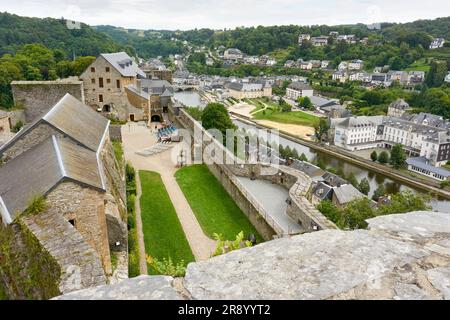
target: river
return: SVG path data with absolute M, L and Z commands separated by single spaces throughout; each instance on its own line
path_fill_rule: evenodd
M 279 144 L 297 149 L 299 154 L 304 153 L 310 161 L 321 160 L 327 167 L 331 167 L 336 169 L 341 168 L 346 175 L 349 175 L 352 171 L 359 181 L 364 178 L 368 179 L 371 189 L 369 196 L 370 198 L 379 185 L 383 184 L 385 187 L 388 193 L 393 194 L 403 190 L 409 189 L 416 192 L 421 191 L 412 187 L 407 186 L 400 182 L 381 174 L 375 173 L 369 170 L 347 162 L 341 159 L 335 158 L 329 155 L 319 151 L 313 150 L 303 145 L 284 138 L 279 136 Z M 198 93 L 194 91 L 188 91 L 184 92 L 176 92 L 174 98 L 179 100 L 184 104 L 190 106 L 198 106 L 203 107 L 204 103 L 202 102 Z M 441 197 L 433 197 L 430 203 L 434 211 L 450 213 L 450 201 Z M 246 129 L 255 128 L 257 127 L 238 120 L 232 121 L 240 128 Z

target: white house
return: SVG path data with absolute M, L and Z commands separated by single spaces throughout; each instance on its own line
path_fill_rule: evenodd
M 445 39 L 441 38 L 435 38 L 431 43 L 430 42 L 429 49 L 435 49 L 443 47 L 445 42 Z
M 351 60 L 348 64 L 348 68 L 351 70 L 362 70 L 364 64 L 362 60 L 356 59 L 355 60 Z
M 450 82 L 450 72 L 447 72 L 449 73 L 445 76 L 444 81 L 446 82 Z
M 332 78 L 333 80 L 338 81 L 342 83 L 344 83 L 346 82 L 348 78 L 348 74 L 344 71 L 337 71 L 333 73 Z
M 305 70 L 311 70 L 313 67 L 312 63 L 310 62 L 312 61 L 301 61 L 299 65 L 300 65 L 300 69 Z
M 300 34 L 298 38 L 298 44 L 300 45 L 305 41 L 309 41 L 311 38 L 309 34 Z
M 328 45 L 328 37 L 326 36 L 322 36 L 318 37 L 313 37 L 311 38 L 311 42 L 313 45 L 314 46 L 324 46 Z
M 370 117 L 366 116 L 357 116 L 359 117 L 354 117 L 331 119 L 331 127 L 334 133 L 334 144 L 347 150 L 353 151 L 376 148 L 376 147 L 380 146 L 380 141 L 382 137 L 382 132 L 378 129 L 382 122 L 383 118 L 382 116 L 374 116 Z
M 287 98 L 292 100 L 296 100 L 300 97 L 312 97 L 314 92 L 312 88 L 308 85 L 304 83 L 300 82 L 292 82 L 286 89 L 286 96 Z
M 322 60 L 321 63 L 321 68 L 324 69 L 328 67 L 330 63 L 330 61 L 326 60 Z

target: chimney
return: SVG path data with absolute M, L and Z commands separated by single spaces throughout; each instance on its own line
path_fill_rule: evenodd
M 136 82 L 137 91 L 140 93 L 141 93 L 141 79 L 137 79 Z

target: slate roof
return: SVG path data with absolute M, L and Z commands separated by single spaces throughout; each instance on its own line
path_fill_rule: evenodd
M 315 186 L 313 187 L 312 191 L 315 196 L 321 200 L 329 199 L 331 200 L 333 188 L 326 184 L 322 182 L 320 182 Z
M 146 78 L 146 75 L 131 58 L 127 53 L 123 52 L 116 53 L 105 53 L 100 55 L 107 60 L 122 76 L 127 77 L 135 77 Z
M 409 165 L 413 165 L 421 169 L 429 171 L 432 173 L 435 173 L 443 176 L 447 178 L 448 177 L 450 176 L 450 171 L 442 168 L 433 166 L 429 164 L 428 165 L 428 160 L 424 157 L 417 157 L 413 158 L 408 158 L 405 162 Z
M 312 89 L 309 85 L 302 82 L 298 82 L 298 81 L 296 82 L 292 82 L 288 87 L 288 88 L 299 91 L 302 90 L 312 90 Z
M 96 153 L 74 143 L 67 139 L 60 139 L 53 136 L 43 142 L 32 148 L 0 167 L 0 212 L 4 223 L 9 223 L 13 220 L 28 207 L 30 201 L 36 196 L 44 196 L 63 180 L 67 179 L 101 190 L 105 190 L 103 179 L 103 172 L 99 165 Z
M 87 106 L 69 94 L 67 94 L 44 115 L 25 127 L 9 141 L 5 145 L 0 148 L 0 154 L 10 147 L 23 136 L 30 132 L 35 127 L 41 123 L 46 123 L 70 137 L 82 145 L 91 150 L 96 152 L 100 147 L 109 126 L 110 121 Z
M 339 187 L 337 187 L 333 188 L 334 194 L 338 202 L 342 205 L 352 201 L 356 199 L 364 197 L 364 194 L 363 194 L 352 185 L 350 184 L 346 184 Z
M 141 82 L 141 90 L 149 94 L 160 95 L 162 95 L 168 90 L 171 95 L 173 95 L 174 89 L 172 85 L 169 82 L 165 80 L 160 80 L 142 79 Z
M 233 83 L 229 83 L 227 87 L 232 90 L 239 91 L 248 91 L 246 92 L 253 91 L 260 91 L 262 90 L 264 85 L 261 83 L 239 83 L 231 82 Z

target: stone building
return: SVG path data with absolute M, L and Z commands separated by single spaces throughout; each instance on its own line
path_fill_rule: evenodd
M 130 85 L 126 87 L 127 96 L 131 106 L 136 109 L 140 109 L 139 118 L 136 114 L 130 115 L 130 120 L 136 121 L 139 120 L 154 121 L 159 122 L 163 120 L 163 113 L 167 113 L 171 103 L 171 99 L 174 93 L 174 88 L 169 82 L 165 80 L 138 79 L 136 85 Z
M 15 105 L 24 110 L 25 120 L 26 123 L 30 123 L 47 112 L 55 104 L 68 93 L 70 94 L 83 103 L 85 103 L 83 82 L 74 77 L 55 81 L 12 81 L 11 86 Z
M 397 99 L 397 100 L 390 104 L 388 108 L 387 116 L 401 118 L 408 110 L 412 110 L 411 109 L 409 105 L 405 100 L 401 99 Z
M 0 213 L 2 222 L 8 227 L 18 225 L 26 227 L 41 245 L 57 262 L 61 270 L 61 277 L 58 284 L 60 293 L 105 283 L 112 272 L 110 251 L 119 251 L 127 254 L 127 230 L 124 222 L 126 218 L 124 180 L 122 172 L 114 156 L 109 136 L 109 121 L 86 106 L 72 96 L 67 94 L 44 115 L 25 127 L 0 149 L 0 158 L 3 164 L 0 168 Z M 37 214 L 30 215 L 25 212 L 38 197 L 44 197 L 46 205 L 44 209 Z M 81 281 L 76 287 L 70 286 L 68 273 L 73 272 L 73 268 L 79 271 Z
M 115 53 L 102 54 L 81 74 L 80 78 L 84 84 L 86 104 L 95 110 L 106 116 L 111 116 L 123 121 L 130 120 L 131 115 L 135 116 L 136 110 L 128 103 L 127 94 L 125 88 L 129 85 L 136 85 L 137 79 L 146 78 L 146 75 L 131 58 L 129 55 L 124 52 Z
M 230 83 L 227 87 L 229 92 L 229 96 L 235 99 L 241 100 L 242 99 L 249 98 L 272 97 L 272 88 L 270 84 L 266 83 Z

